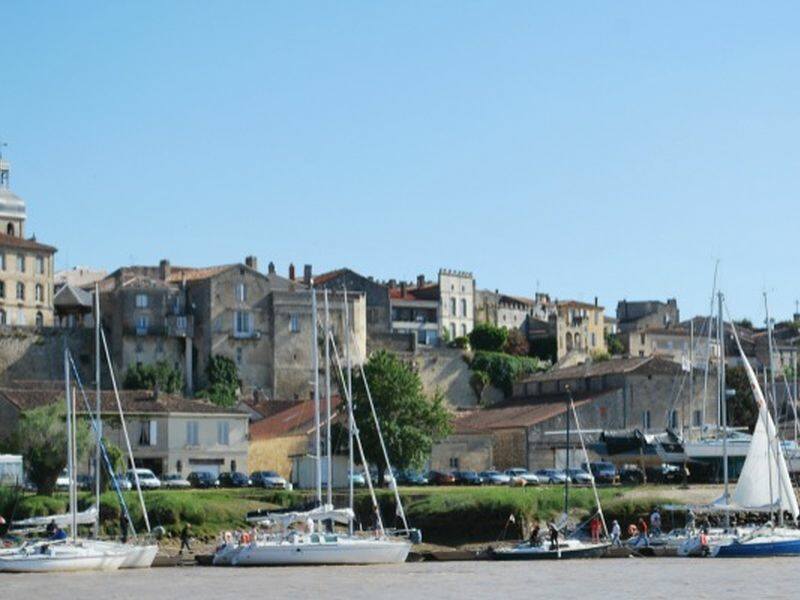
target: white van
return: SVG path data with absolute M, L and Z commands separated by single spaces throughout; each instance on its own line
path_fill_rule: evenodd
M 158 489 L 162 486 L 161 482 L 151 470 L 142 468 L 136 468 L 136 475 L 138 475 L 139 483 L 142 489 Z M 134 470 L 128 470 L 126 474 L 127 478 L 134 487 L 135 485 Z

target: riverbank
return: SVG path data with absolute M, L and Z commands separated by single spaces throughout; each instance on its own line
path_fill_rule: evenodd
M 435 487 L 401 488 L 400 492 L 410 524 L 422 530 L 425 541 L 436 546 L 458 547 L 495 542 L 500 538 L 517 539 L 524 536 L 532 522 L 553 519 L 563 511 L 564 491 L 559 485 L 522 488 L 500 487 Z M 170 547 L 169 540 L 176 536 L 185 523 L 191 523 L 199 546 L 203 548 L 213 544 L 220 531 L 246 527 L 245 515 L 249 511 L 302 506 L 313 498 L 307 491 L 273 491 L 254 488 L 209 490 L 159 490 L 144 493 L 151 526 L 162 526 L 166 532 L 165 547 Z M 719 496 L 720 486 L 700 485 L 685 489 L 675 486 L 601 486 L 599 493 L 606 517 L 625 524 L 647 515 L 655 506 L 669 504 L 696 504 L 708 502 Z M 14 513 L 14 519 L 66 512 L 66 494 L 57 494 L 51 497 L 28 495 L 12 498 L 5 492 L 0 497 L 0 510 L 7 519 Z M 570 489 L 571 518 L 578 522 L 592 514 L 595 504 L 592 489 L 584 487 Z M 101 497 L 101 519 L 104 532 L 111 536 L 118 534 L 120 507 L 115 494 L 108 492 Z M 388 490 L 379 490 L 378 495 L 384 521 L 389 526 L 398 524 L 393 494 Z M 360 489 L 356 496 L 356 513 L 365 529 L 372 525 L 372 513 L 368 494 Z M 125 499 L 137 530 L 144 530 L 144 522 L 135 493 L 125 493 Z M 81 506 L 87 506 L 92 499 L 89 493 L 81 493 Z M 337 493 L 335 503 L 342 505 L 347 503 L 346 494 Z M 675 515 L 674 525 L 682 525 L 682 515 Z M 664 515 L 665 525 L 671 525 L 669 513 Z

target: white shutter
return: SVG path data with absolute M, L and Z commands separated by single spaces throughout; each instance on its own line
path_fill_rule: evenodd
M 149 440 L 151 446 L 157 446 L 157 421 L 151 420 L 149 423 L 149 432 L 150 436 Z

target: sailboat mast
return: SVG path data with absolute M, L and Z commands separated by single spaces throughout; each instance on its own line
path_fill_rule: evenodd
M 354 424 L 352 385 L 352 371 L 350 349 L 350 332 L 349 313 L 347 297 L 347 290 L 345 286 L 343 291 L 344 326 L 345 330 L 344 334 L 346 363 L 347 371 L 347 394 L 348 424 L 349 478 L 349 507 L 351 511 L 354 509 L 354 483 L 353 479 L 354 469 Z M 349 525 L 349 533 L 353 535 L 353 522 L 351 518 Z
M 770 382 L 770 388 L 772 397 L 774 421 L 776 428 L 779 426 L 778 401 L 776 393 L 775 374 L 775 369 L 773 349 L 773 325 L 768 306 L 767 293 L 763 292 L 767 329 L 768 345 L 769 359 L 768 363 Z
M 569 504 L 570 460 L 570 424 L 571 420 L 570 415 L 570 391 L 567 387 L 566 410 L 565 414 L 566 416 L 566 465 L 565 472 L 566 476 L 565 480 L 564 503 L 564 514 L 568 516 Z
M 688 429 L 688 437 L 691 438 L 691 433 L 693 424 L 694 406 L 694 320 L 690 320 L 690 334 L 689 357 L 689 401 L 688 420 L 685 415 L 682 424 L 683 425 L 684 420 Z M 685 438 L 682 431 L 682 439 L 686 439 Z
M 76 540 L 77 532 L 77 528 L 75 510 L 75 505 L 73 496 L 74 486 L 74 474 L 73 453 L 72 448 L 73 444 L 72 425 L 72 409 L 68 352 L 65 345 L 64 352 L 65 397 L 66 401 L 66 421 L 67 455 L 68 487 L 70 519 L 70 532 L 74 542 Z
M 727 442 L 728 438 L 727 423 L 725 363 L 724 332 L 723 307 L 723 295 L 720 291 L 718 294 L 718 312 L 717 335 L 719 350 L 718 389 L 721 420 L 723 431 L 723 464 L 724 494 L 726 506 L 730 500 L 729 489 L 728 451 Z M 726 529 L 730 527 L 730 513 L 726 509 L 725 516 Z
M 99 285 L 95 282 L 95 372 L 96 394 L 96 409 L 95 413 L 96 423 L 97 444 L 95 460 L 95 505 L 97 509 L 97 515 L 95 519 L 93 533 L 95 538 L 99 538 L 100 508 L 101 476 L 101 451 L 102 433 L 101 404 L 101 385 L 100 381 L 101 371 L 100 366 L 101 362 L 100 341 L 100 312 Z
M 707 335 L 706 356 L 704 368 L 704 376 L 703 393 L 701 411 L 701 430 L 700 435 L 702 436 L 703 429 L 707 421 L 707 417 L 706 413 L 708 397 L 708 388 L 709 370 L 711 359 L 712 322 L 713 322 L 714 301 L 716 293 L 717 278 L 719 265 L 719 260 L 717 260 L 715 266 L 710 303 Z M 717 426 L 719 432 L 719 415 L 718 413 Z
M 321 459 L 321 442 L 320 407 L 319 384 L 319 359 L 318 336 L 318 322 L 317 313 L 316 292 L 312 282 L 310 287 L 311 295 L 312 331 L 312 350 L 314 413 L 315 439 L 315 477 L 317 501 L 319 507 L 322 503 Z
M 327 287 L 324 291 L 324 319 L 325 341 L 325 387 L 326 409 L 326 454 L 327 462 L 326 467 L 327 483 L 326 498 L 329 505 L 333 505 L 332 488 L 332 456 L 331 433 L 331 420 L 332 416 L 331 405 L 331 384 L 330 361 L 330 323 L 328 293 Z

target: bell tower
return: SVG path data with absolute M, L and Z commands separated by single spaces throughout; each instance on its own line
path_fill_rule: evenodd
M 10 190 L 10 163 L 3 157 L 2 150 L 6 144 L 0 142 L 0 234 L 4 234 L 21 238 L 24 236 L 24 226 L 26 218 L 26 211 L 25 202 Z

